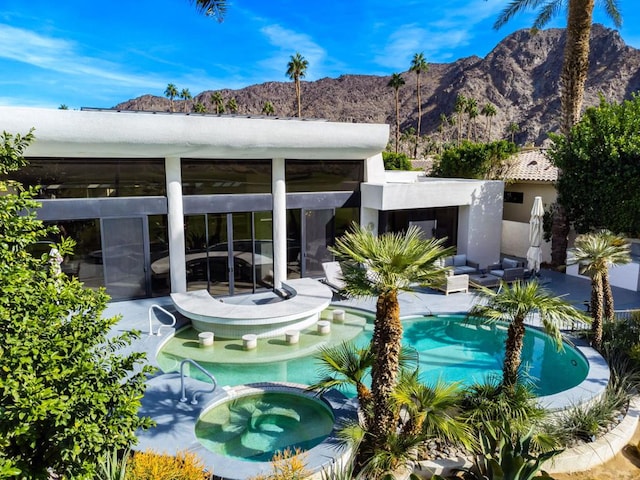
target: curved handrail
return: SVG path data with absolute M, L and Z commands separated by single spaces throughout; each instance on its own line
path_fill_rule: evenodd
M 169 325 L 161 324 L 158 328 L 156 335 L 161 336 L 160 330 L 163 326 L 169 328 L 175 327 L 176 321 L 176 317 L 170 312 L 165 309 L 159 305 L 154 304 L 149 307 L 148 313 L 149 325 L 149 335 L 154 336 L 152 324 L 153 320 L 152 316 L 154 308 L 158 309 L 164 313 L 172 318 L 172 323 Z
M 198 402 L 196 397 L 200 393 L 213 393 L 217 387 L 217 382 L 214 376 L 195 361 L 189 358 L 188 358 L 181 361 L 180 366 L 181 390 L 181 395 L 180 402 L 185 402 L 187 401 L 185 385 L 184 381 L 185 375 L 183 372 L 185 363 L 189 363 L 197 368 L 209 378 L 210 378 L 213 384 L 213 388 L 209 391 L 205 390 L 198 390 L 194 391 L 192 399 L 190 403 L 195 406 Z

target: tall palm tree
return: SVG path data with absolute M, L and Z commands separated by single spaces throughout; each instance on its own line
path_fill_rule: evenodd
M 273 103 L 270 101 L 266 101 L 263 106 L 262 111 L 263 114 L 269 116 L 269 115 L 273 115 L 275 113 L 275 109 Z
M 416 74 L 416 89 L 418 110 L 418 114 L 416 134 L 416 141 L 414 151 L 414 158 L 417 158 L 417 150 L 419 142 L 421 130 L 422 110 L 421 92 L 420 77 L 423 72 L 426 73 L 428 69 L 428 66 L 423 52 L 414 54 L 413 58 L 411 62 L 410 70 Z
M 457 116 L 457 123 L 458 127 L 457 134 L 457 141 L 458 147 L 461 143 L 462 127 L 462 117 L 464 112 L 465 112 L 467 101 L 466 97 L 461 94 L 458 94 L 455 101 L 454 110 Z
M 507 337 L 505 344 L 505 353 L 502 384 L 507 393 L 515 391 L 521 359 L 525 330 L 525 320 L 533 314 L 537 312 L 544 329 L 555 341 L 559 349 L 562 345 L 562 340 L 560 332 L 560 325 L 569 322 L 586 319 L 584 314 L 576 310 L 572 305 L 558 297 L 554 296 L 535 280 L 527 283 L 517 281 L 510 286 L 505 285 L 497 292 L 486 288 L 478 289 L 479 295 L 487 301 L 483 304 L 476 304 L 469 312 L 469 316 L 480 316 L 491 322 L 509 322 Z
M 491 128 L 492 118 L 497 114 L 497 110 L 495 106 L 490 103 L 486 103 L 481 110 L 481 114 L 486 117 L 486 129 L 485 131 L 486 141 L 489 142 L 491 141 Z
M 465 104 L 465 112 L 468 118 L 467 129 L 467 140 L 472 140 L 472 132 L 475 131 L 475 125 L 476 119 L 479 114 L 476 98 L 468 97 Z
M 233 97 L 227 101 L 227 109 L 228 109 L 230 113 L 237 113 L 238 111 L 238 105 L 236 100 L 235 97 Z
M 394 89 L 395 106 L 396 116 L 395 146 L 395 153 L 398 154 L 399 140 L 400 130 L 399 107 L 399 88 L 406 83 L 403 77 L 398 73 L 393 73 L 387 85 L 389 87 Z
M 221 114 L 225 112 L 224 99 L 222 96 L 221 92 L 217 91 L 210 95 L 210 101 L 214 107 L 216 112 L 216 114 Z
M 595 0 L 514 0 L 501 12 L 493 27 L 498 29 L 508 22 L 515 14 L 527 9 L 539 9 L 533 25 L 533 29 L 541 29 L 549 22 L 551 18 L 567 7 L 567 22 L 563 64 L 560 79 L 561 119 L 561 132 L 568 137 L 572 127 L 579 119 L 581 114 L 584 92 L 589 66 L 590 38 Z M 560 203 L 554 213 L 552 229 L 552 264 L 558 266 L 565 265 L 570 224 L 565 210 Z M 604 9 L 618 29 L 622 23 L 617 0 L 603 0 Z M 561 171 L 557 174 L 562 175 Z
M 434 284 L 443 273 L 443 268 L 437 263 L 440 258 L 451 253 L 453 249 L 443 247 L 443 239 L 422 240 L 420 228 L 413 226 L 403 233 L 386 233 L 378 236 L 364 228 L 355 225 L 345 235 L 337 239 L 331 251 L 342 264 L 342 271 L 346 285 L 344 292 L 351 297 L 377 297 L 373 336 L 371 345 L 374 358 L 371 388 L 373 399 L 373 419 L 370 430 L 372 442 L 382 438 L 395 430 L 397 414 L 391 403 L 391 397 L 399 372 L 402 333 L 402 325 L 400 321 L 398 295 L 399 291 L 411 290 L 411 285 L 416 283 L 425 285 Z
M 509 134 L 510 132 L 511 138 L 511 143 L 515 143 L 515 133 L 519 132 L 520 128 L 518 124 L 514 122 L 513 122 L 509 124 L 508 129 Z
M 223 21 L 226 10 L 227 4 L 226 0 L 190 0 L 193 5 L 194 3 L 198 12 L 208 16 L 216 18 L 219 22 Z
M 169 83 L 166 88 L 164 94 L 169 98 L 170 102 L 170 111 L 174 113 L 174 98 L 176 98 L 179 94 L 177 88 L 174 83 Z
M 568 264 L 579 264 L 581 273 L 589 275 L 592 286 L 590 308 L 592 319 L 592 346 L 600 352 L 602 345 L 602 334 L 603 320 L 614 321 L 614 311 L 613 296 L 609 279 L 609 267 L 630 263 L 631 259 L 630 252 L 630 245 L 622 236 L 616 235 L 606 229 L 602 231 L 580 235 L 575 240 L 574 247 L 568 251 L 569 255 Z
M 287 66 L 286 74 L 295 84 L 295 90 L 297 102 L 298 117 L 301 118 L 301 90 L 300 79 L 305 77 L 308 66 L 308 62 L 300 53 L 296 52 L 296 54 L 291 56 Z
M 193 98 L 188 88 L 183 88 L 179 94 L 180 98 L 184 101 L 184 108 L 185 114 L 188 110 L 188 104 L 187 102 Z

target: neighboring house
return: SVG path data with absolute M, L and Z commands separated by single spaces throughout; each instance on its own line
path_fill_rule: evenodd
M 555 185 L 558 175 L 558 169 L 551 164 L 543 149 L 533 149 L 520 151 L 510 171 L 509 178 L 505 184 L 504 195 L 502 238 L 502 252 L 507 255 L 525 258 L 529 245 L 529 221 L 534 200 L 536 196 L 541 196 L 546 211 L 556 200 L 557 196 Z M 551 262 L 551 247 L 550 242 L 544 242 L 542 248 L 543 262 Z
M 77 241 L 75 255 L 64 262 L 73 262 L 75 275 L 89 287 L 104 287 L 113 299 L 148 297 L 206 287 L 213 295 L 232 295 L 281 286 L 288 278 L 322 276 L 321 262 L 333 260 L 328 248 L 355 221 L 377 232 L 399 231 L 414 223 L 423 227 L 428 235 L 440 236 L 483 266 L 499 261 L 503 182 L 425 178 L 408 171 L 396 176 L 385 173 L 381 153 L 388 141 L 389 125 L 343 123 L 309 120 L 97 110 L 54 110 L 0 106 L 0 124 L 10 133 L 26 133 L 34 126 L 36 139 L 26 152 L 30 165 L 11 176 L 27 185 L 40 185 L 38 217 Z

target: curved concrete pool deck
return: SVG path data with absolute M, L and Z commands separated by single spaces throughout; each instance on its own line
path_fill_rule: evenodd
M 331 465 L 338 459 L 347 454 L 348 450 L 337 436 L 337 428 L 346 422 L 354 422 L 357 418 L 357 403 L 334 390 L 328 392 L 320 396 L 305 391 L 305 386 L 290 384 L 266 382 L 229 388 L 220 386 L 215 392 L 201 395 L 197 405 L 178 401 L 181 396 L 179 374 L 163 374 L 150 380 L 147 384 L 147 391 L 142 403 L 141 414 L 151 416 L 156 422 L 158 426 L 137 433 L 139 443 L 135 448 L 143 450 L 148 449 L 173 455 L 180 451 L 187 450 L 196 454 L 203 460 L 205 467 L 217 477 L 232 480 L 242 480 L 261 474 L 269 474 L 272 470 L 271 462 L 255 462 L 238 460 L 217 454 L 206 449 L 196 438 L 195 425 L 202 412 L 214 404 L 218 404 L 238 397 L 267 391 L 272 392 L 283 392 L 312 397 L 323 401 L 331 410 L 334 416 L 334 428 L 325 441 L 306 451 L 305 460 L 308 469 L 315 473 Z M 211 385 L 188 378 L 187 389 L 189 400 L 194 389 L 207 389 Z

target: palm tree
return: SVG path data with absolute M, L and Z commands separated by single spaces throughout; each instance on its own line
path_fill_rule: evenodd
M 585 319 L 584 315 L 567 302 L 552 295 L 535 280 L 527 283 L 517 281 L 510 286 L 504 285 L 498 292 L 485 288 L 478 289 L 480 296 L 486 300 L 486 304 L 477 304 L 470 310 L 469 315 L 482 317 L 491 322 L 508 322 L 509 326 L 505 346 L 505 353 L 502 384 L 507 393 L 515 391 L 521 359 L 525 330 L 525 320 L 534 313 L 538 313 L 539 317 L 544 329 L 555 341 L 559 349 L 562 345 L 562 340 L 560 332 L 560 324 Z
M 475 131 L 475 120 L 479 114 L 476 98 L 468 97 L 465 103 L 465 112 L 468 118 L 467 131 L 467 140 L 471 140 L 472 136 L 472 131 Z
M 226 0 L 190 0 L 193 5 L 194 3 L 198 12 L 208 16 L 216 18 L 219 22 L 223 21 L 226 10 Z
M 238 105 L 236 100 L 233 96 L 227 103 L 227 109 L 228 109 L 230 113 L 237 113 L 238 111 Z
M 206 113 L 206 108 L 204 104 L 200 102 L 196 102 L 193 106 L 193 111 L 196 113 Z
M 225 112 L 224 102 L 224 98 L 222 96 L 221 92 L 217 91 L 210 95 L 210 101 L 214 107 L 216 112 L 216 114 L 221 114 Z
M 291 56 L 287 66 L 286 74 L 295 84 L 295 90 L 297 102 L 298 116 L 301 119 L 301 90 L 300 79 L 305 77 L 306 71 L 308 67 L 308 62 L 300 53 L 296 52 L 296 54 Z
M 396 117 L 395 146 L 395 153 L 398 154 L 399 139 L 400 131 L 399 108 L 399 88 L 406 83 L 404 79 L 401 75 L 397 73 L 393 73 L 387 85 L 389 87 L 393 88 L 394 92 Z
M 440 258 L 451 253 L 452 249 L 443 247 L 443 239 L 422 240 L 420 228 L 412 226 L 404 233 L 386 233 L 378 236 L 365 228 L 354 225 L 330 250 L 342 264 L 343 276 L 346 284 L 344 291 L 349 297 L 377 297 L 376 314 L 371 348 L 374 358 L 371 374 L 372 378 L 371 391 L 373 398 L 373 419 L 370 430 L 370 440 L 374 442 L 394 432 L 397 421 L 397 413 L 390 402 L 399 372 L 402 330 L 399 314 L 398 291 L 411 290 L 412 283 L 427 285 L 436 283 L 443 273 L 443 269 L 437 262 Z
M 533 25 L 533 29 L 541 29 L 558 13 L 567 5 L 567 22 L 563 64 L 560 79 L 561 117 L 561 132 L 568 137 L 572 127 L 580 118 L 586 81 L 589 67 L 590 38 L 595 0 L 514 0 L 501 12 L 493 27 L 498 29 L 508 22 L 513 16 L 523 10 L 540 8 Z M 569 223 L 565 209 L 560 203 L 553 216 L 552 235 L 552 264 L 558 266 L 565 265 L 568 242 Z M 620 28 L 622 22 L 617 0 L 604 0 L 602 3 L 606 12 L 616 27 Z
M 268 116 L 272 115 L 276 112 L 275 111 L 274 105 L 270 101 L 266 101 L 263 106 L 262 111 L 263 114 Z
M 609 279 L 609 267 L 630 263 L 631 259 L 629 243 L 623 237 L 606 230 L 580 235 L 575 239 L 574 248 L 569 250 L 569 257 L 568 264 L 580 264 L 580 273 L 584 273 L 590 276 L 592 286 L 590 308 L 592 319 L 592 346 L 600 352 L 602 345 L 602 336 L 603 320 L 614 321 L 614 311 L 613 296 Z
M 185 88 L 179 93 L 180 98 L 184 100 L 184 111 L 187 112 L 188 110 L 188 105 L 187 101 L 192 99 L 193 98 L 189 90 L 190 89 Z
M 465 111 L 467 102 L 467 98 L 460 94 L 458 94 L 455 101 L 454 110 L 457 116 L 458 131 L 457 136 L 457 141 L 458 147 L 461 143 L 462 127 L 462 116 Z
M 166 88 L 164 94 L 169 98 L 170 102 L 170 111 L 174 113 L 174 98 L 178 96 L 179 94 L 177 88 L 174 83 L 169 83 Z
M 508 129 L 509 134 L 510 132 L 511 138 L 511 143 L 515 143 L 515 133 L 519 132 L 520 128 L 518 124 L 514 122 L 513 122 L 509 124 Z
M 61 104 L 58 108 L 58 109 L 63 110 L 67 110 L 69 109 L 68 105 L 64 104 Z
M 491 141 L 491 124 L 492 118 L 497 114 L 497 110 L 495 106 L 490 103 L 486 103 L 481 110 L 481 114 L 485 116 L 487 121 L 485 134 L 487 143 Z
M 414 151 L 414 158 L 417 158 L 417 147 L 418 147 L 421 130 L 422 109 L 420 77 L 421 73 L 426 73 L 428 69 L 428 66 L 423 52 L 414 54 L 409 71 L 410 70 L 416 74 L 416 87 L 418 110 L 418 114 L 416 136 L 416 141 Z

